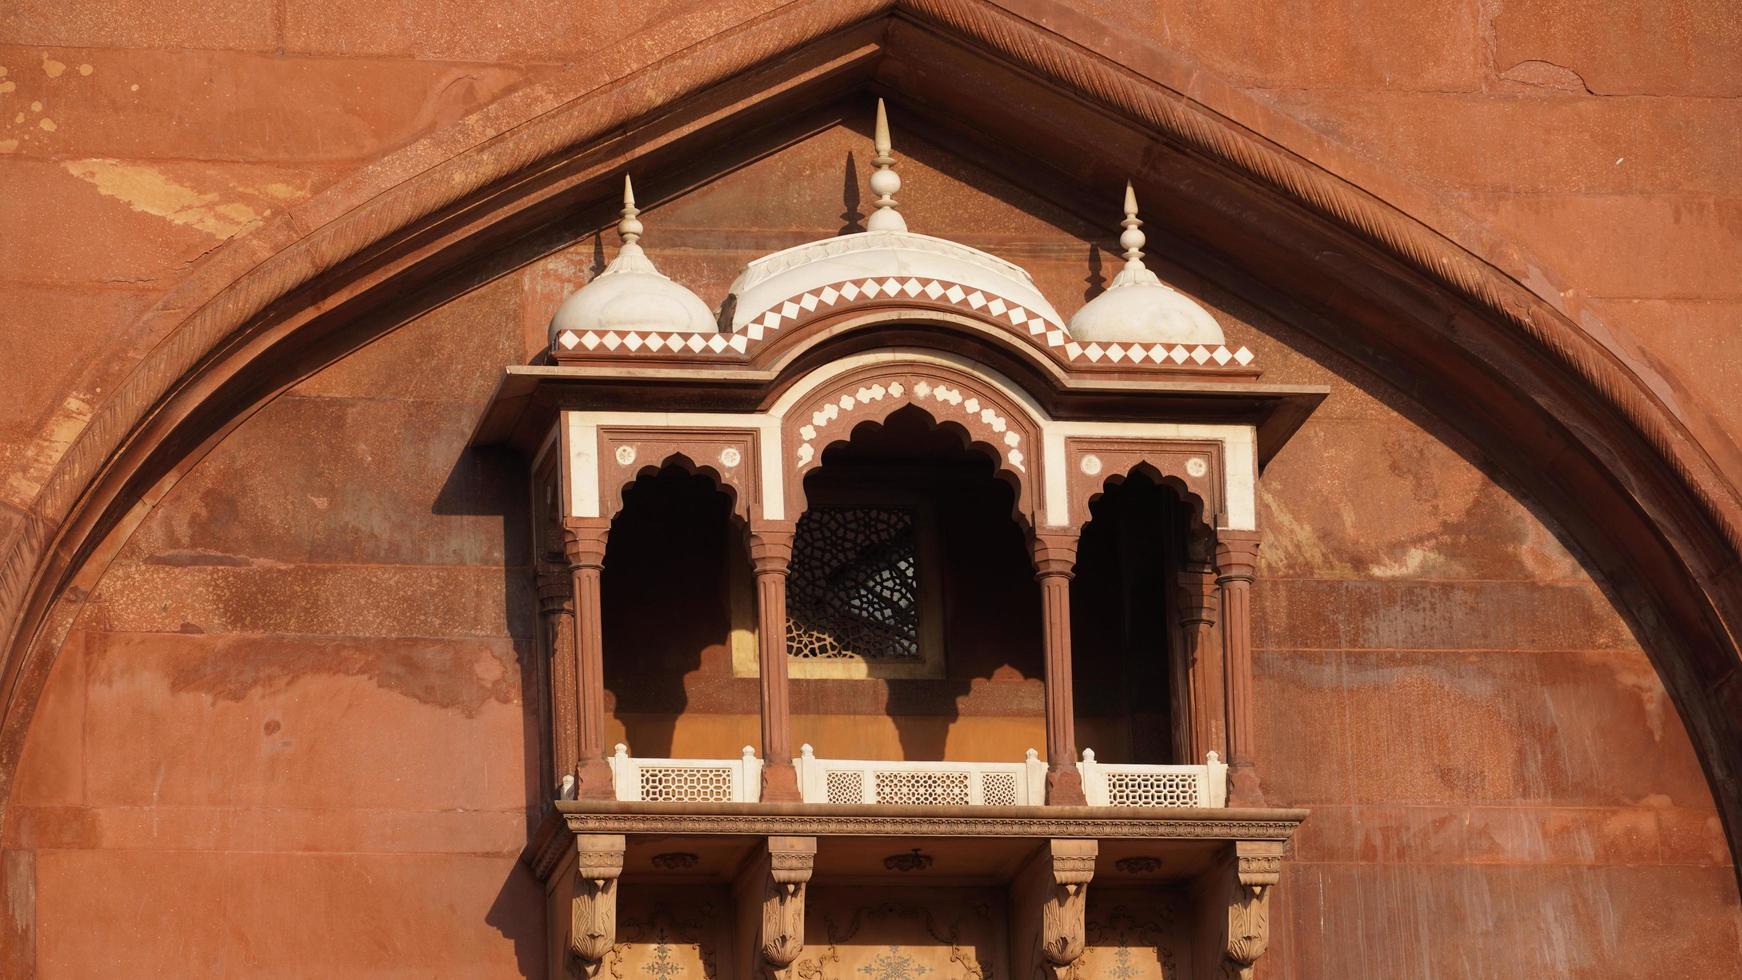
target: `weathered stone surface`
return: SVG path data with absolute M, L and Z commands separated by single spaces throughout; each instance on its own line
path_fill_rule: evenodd
M 1494 67 L 1502 77 L 1600 95 L 1686 95 L 1735 97 L 1742 92 L 1734 67 L 1742 56 L 1742 16 L 1727 0 L 1691 0 L 1662 7 L 1633 7 L 1590 0 L 1520 0 L 1493 9 Z
M 1419 976 L 1476 978 L 1524 973 L 1571 978 L 1629 977 L 1642 968 L 1655 977 L 1742 977 L 1736 960 L 1712 952 L 1739 939 L 1737 919 L 1722 909 L 1722 894 L 1734 888 L 1729 870 L 1634 867 L 1579 868 L 1403 864 L 1349 865 L 1303 863 L 1290 865 L 1277 892 L 1272 948 L 1265 959 L 1303 964 L 1281 976 Z M 1459 929 L 1441 928 L 1446 923 L 1462 923 Z
M 241 566 L 257 560 L 344 564 L 424 564 L 450 566 L 522 565 L 528 560 L 523 483 L 518 474 L 503 467 L 501 455 L 468 450 L 465 445 L 477 408 L 459 403 L 289 396 L 265 408 L 247 436 L 229 441 L 184 481 L 186 507 L 160 513 L 142 527 L 129 550 L 143 562 L 159 566 Z M 356 466 L 365 460 L 372 476 L 366 485 L 356 483 Z
M 1453 3 L 1428 3 L 1394 7 L 1378 4 L 1323 5 L 1301 0 L 1244 8 L 1211 5 L 1183 7 L 1161 2 L 1115 3 L 1099 0 L 1089 6 L 1108 32 L 1134 28 L 1175 48 L 1189 50 L 1195 62 L 1253 87 L 1452 89 L 1476 88 L 1481 75 L 1479 7 Z
M 1742 199 L 1733 197 L 1612 195 L 1521 195 L 1473 193 L 1464 198 L 1471 211 L 1527 245 L 1582 294 L 1610 298 L 1711 299 L 1734 300 L 1742 297 L 1742 279 L 1735 275 L 1734 257 L 1742 248 Z
M 533 596 L 526 574 L 504 568 L 395 565 L 242 564 L 194 554 L 161 563 L 144 562 L 115 565 L 87 607 L 91 623 L 109 630 L 172 633 L 276 633 L 384 637 L 417 636 L 530 636 Z
M 288 49 L 300 52 L 349 55 L 370 54 L 486 61 L 560 61 L 588 57 L 608 64 L 632 51 L 637 58 L 655 57 L 747 19 L 769 8 L 768 0 L 742 0 L 698 8 L 681 0 L 666 0 L 628 8 L 602 3 L 564 3 L 557 0 L 541 0 L 511 9 L 475 0 L 446 0 L 437 4 L 397 1 L 366 9 L 332 0 L 290 0 L 284 10 L 284 43 Z M 614 45 L 629 51 L 610 51 Z
M 146 0 L 75 0 L 66 3 L 53 0 L 21 0 L 0 11 L 0 38 L 18 45 L 92 46 L 269 50 L 276 39 L 273 8 L 244 0 L 207 0 L 189 8 L 168 7 Z
M 0 200 L 0 227 L 41 229 L 40 234 L 0 236 L 0 267 L 19 280 L 64 284 L 93 283 L 105 287 L 165 287 L 211 246 L 254 227 L 262 218 L 303 197 L 329 178 L 317 169 L 234 163 L 135 162 L 104 158 L 85 158 L 51 161 L 0 155 L 0 181 L 10 189 Z M 75 230 L 100 227 L 110 230 L 107 236 L 91 237 Z
M 1617 805 L 1703 807 L 1711 797 L 1670 704 L 1640 652 L 1625 650 L 1596 652 L 1281 650 L 1258 650 L 1255 672 L 1267 793 L 1299 805 L 1345 802 L 1373 803 Z
M 169 977 L 193 969 L 210 974 L 343 976 L 404 972 L 526 975 L 539 964 L 542 894 L 537 883 L 512 855 L 231 853 L 214 851 L 50 850 L 37 852 L 38 968 L 44 976 L 85 976 L 122 971 Z
M 36 709 L 0 833 L 0 974 L 538 975 L 543 940 L 538 890 L 514 864 L 540 784 L 522 678 L 534 631 L 522 484 L 461 447 L 502 365 L 537 354 L 553 307 L 615 252 L 615 234 L 577 228 L 573 246 L 489 282 L 462 272 L 434 310 L 409 322 L 346 325 L 367 343 L 244 421 L 171 489 L 97 581 Z M 1294 311 L 1205 276 L 1201 243 L 1175 242 L 1166 202 L 1145 202 L 1155 269 L 1214 308 L 1232 340 L 1257 350 L 1268 383 L 1329 384 L 1333 395 L 1266 473 L 1255 635 L 1264 785 L 1272 802 L 1313 807 L 1272 907 L 1277 921 L 1259 977 L 1734 976 L 1741 924 L 1732 856 L 1681 721 L 1602 584 L 1477 448 L 1357 365 L 1364 351 L 1330 352 L 1287 324 Z M 294 207 L 304 229 L 366 205 L 381 189 L 359 167 L 413 175 L 496 130 L 460 116 L 480 106 L 511 119 L 553 108 L 575 93 L 546 85 L 572 61 L 593 86 L 770 9 L 769 4 L 487 7 L 468 2 L 168 7 L 18 0 L 0 20 L 0 542 L 97 404 L 187 310 L 138 315 L 218 244 Z M 1736 427 L 1738 315 L 1734 24 L 1727 6 L 1595 8 L 1578 0 L 1202 9 L 1010 2 L 1010 7 L 1092 49 L 1137 34 L 1178 65 L 1182 91 L 1244 85 L 1348 152 L 1327 165 L 1371 163 L 1460 204 L 1484 226 L 1540 257 L 1578 310 L 1596 309 L 1666 369 L 1659 395 Z M 716 303 L 746 259 L 863 222 L 868 149 L 861 121 L 817 130 L 709 174 L 645 164 L 647 246 L 664 270 Z M 1149 143 L 1121 146 L 1104 207 L 1057 196 L 1057 175 L 1007 160 L 993 177 L 952 144 L 976 119 L 935 118 L 916 134 L 893 104 L 904 209 L 914 230 L 967 241 L 1024 264 L 1066 317 L 1114 272 L 1118 183 L 1154 163 Z M 1042 734 L 1034 671 L 1003 661 L 979 675 L 924 687 L 812 685 L 794 697 L 800 737 L 879 754 L 1004 759 Z M 753 679 L 722 677 L 723 645 L 656 691 L 633 691 L 646 711 L 609 718 L 608 736 L 698 756 L 756 740 Z M 1084 713 L 1082 744 L 1117 745 L 1119 722 Z M 408 156 L 377 165 L 391 148 L 440 131 Z M 949 84 L 951 64 L 901 68 Z
M 1734 191 L 1734 161 L 1742 152 L 1742 107 L 1730 99 L 1636 97 L 1598 100 L 1582 95 L 1325 92 L 1277 93 L 1278 101 L 1334 139 L 1391 164 L 1423 183 L 1458 190 L 1487 189 L 1509 193 L 1612 193 L 1727 194 Z
M 520 83 L 527 75 L 517 67 L 399 60 L 284 58 L 265 53 L 57 48 L 52 57 L 68 68 L 52 76 L 36 67 L 46 56 L 40 48 L 0 46 L 0 65 L 11 66 L 6 77 L 17 87 L 0 99 L 0 139 L 17 139 L 16 154 L 61 158 L 103 158 L 143 165 L 153 159 L 243 161 L 359 161 L 432 129 L 449 125 Z M 14 124 L 13 113 L 35 101 L 43 104 L 41 113 L 27 112 L 24 122 Z M 40 118 L 55 120 L 52 132 L 39 128 Z
M 526 801 L 520 654 L 512 641 L 212 637 L 105 632 L 87 640 L 86 691 L 83 710 L 84 800 L 91 806 L 203 806 L 274 805 L 318 808 L 395 809 L 414 799 L 420 809 L 515 810 Z

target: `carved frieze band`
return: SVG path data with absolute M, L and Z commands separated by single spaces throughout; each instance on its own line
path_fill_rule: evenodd
M 558 804 L 571 831 L 578 833 L 622 833 L 676 835 L 765 835 L 955 837 L 1202 839 L 1287 841 L 1306 815 L 1305 811 L 1280 810 L 1270 819 L 1137 819 L 1114 817 L 1037 817 L 1009 818 L 940 814 L 921 817 L 865 814 L 717 813 L 663 813 L 651 809 L 620 806 L 613 812 L 578 812 L 573 803 Z

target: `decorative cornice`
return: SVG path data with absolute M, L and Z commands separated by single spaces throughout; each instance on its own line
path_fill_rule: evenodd
M 953 807 L 825 806 L 765 806 L 753 804 L 672 805 L 613 802 L 589 804 L 563 800 L 556 804 L 571 832 L 591 834 L 860 836 L 1233 840 L 1287 841 L 1307 815 L 1305 810 L 1170 809 L 1164 814 L 1111 813 L 1084 807 L 974 807 L 972 814 Z

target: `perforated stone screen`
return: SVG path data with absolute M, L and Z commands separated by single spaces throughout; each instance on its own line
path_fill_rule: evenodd
M 798 522 L 788 582 L 788 648 L 790 657 L 807 661 L 857 657 L 872 662 L 915 662 L 921 660 L 917 542 L 914 513 L 906 510 L 883 508 L 812 508 Z

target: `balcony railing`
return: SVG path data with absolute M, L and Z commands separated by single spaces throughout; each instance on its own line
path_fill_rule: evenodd
M 1023 762 L 905 762 L 817 758 L 807 743 L 795 763 L 802 799 L 804 803 L 952 806 L 1044 804 L 1046 765 L 1031 748 Z M 629 755 L 626 745 L 618 744 L 611 761 L 617 800 L 675 802 L 758 802 L 762 762 L 747 745 L 736 760 L 637 758 Z M 1227 766 L 1211 751 L 1203 765 L 1101 764 L 1090 749 L 1078 764 L 1087 803 L 1092 806 L 1131 807 L 1225 807 Z
M 759 798 L 762 761 L 756 758 L 752 747 L 745 746 L 738 760 L 707 760 L 630 757 L 624 744 L 618 743 L 610 761 L 617 799 L 621 801 L 679 802 L 757 802 Z

